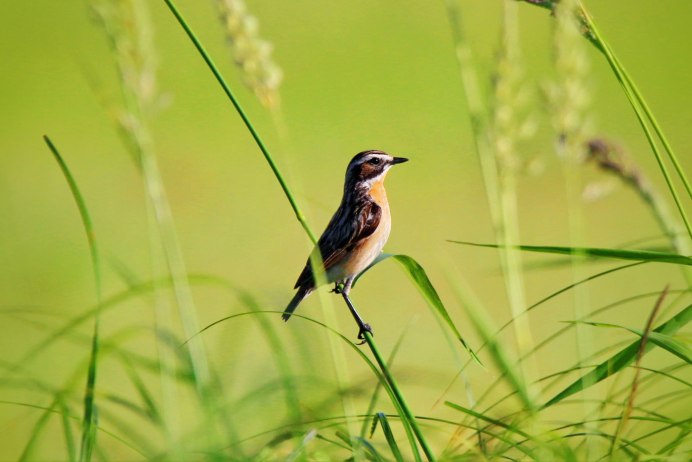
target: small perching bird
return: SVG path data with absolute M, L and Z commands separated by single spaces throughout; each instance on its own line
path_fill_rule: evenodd
M 296 283 L 297 292 L 284 311 L 283 318 L 286 322 L 300 303 L 306 297 L 316 288 L 317 284 L 335 283 L 335 292 L 342 294 L 354 318 L 359 326 L 358 339 L 364 339 L 364 332 L 372 332 L 369 325 L 363 322 L 349 299 L 348 295 L 355 278 L 372 263 L 381 252 L 389 236 L 391 227 L 391 218 L 384 183 L 388 171 L 392 166 L 409 160 L 401 157 L 393 157 L 382 151 L 370 150 L 357 154 L 348 165 L 345 179 L 344 194 L 340 205 L 318 242 Z M 313 265 L 318 269 L 322 261 L 323 273 L 316 278 L 313 273 Z

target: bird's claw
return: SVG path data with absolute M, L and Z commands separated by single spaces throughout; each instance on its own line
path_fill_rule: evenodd
M 342 294 L 343 292 L 343 284 L 337 283 L 335 283 L 335 287 L 330 291 L 333 293 L 338 294 Z
M 365 334 L 365 332 L 368 332 L 371 336 L 374 335 L 372 329 L 369 324 L 363 324 L 360 328 L 357 338 L 361 341 L 356 344 L 358 345 L 362 345 L 366 343 Z

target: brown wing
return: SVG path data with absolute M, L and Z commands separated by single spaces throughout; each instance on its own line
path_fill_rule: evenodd
M 352 207 L 346 207 L 342 205 L 330 221 L 325 231 L 320 238 L 317 245 L 323 260 L 325 271 L 337 264 L 353 249 L 358 242 L 374 233 L 380 222 L 382 212 L 380 207 L 373 201 L 364 201 Z M 315 287 L 310 259 L 306 264 L 294 287 Z

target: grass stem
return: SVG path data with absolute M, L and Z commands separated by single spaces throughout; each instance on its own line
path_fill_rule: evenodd
M 365 341 L 373 355 L 385 379 L 404 412 L 406 417 L 409 422 L 422 449 L 429 461 L 435 461 L 436 459 L 421 430 L 417 423 L 415 416 L 412 412 L 407 402 L 396 381 L 390 371 L 375 342 L 371 333 L 366 330 L 363 335 Z
M 664 163 L 660 152 L 649 127 L 646 122 L 645 116 L 652 125 L 658 136 L 662 141 L 673 164 L 687 191 L 688 195 L 692 197 L 692 190 L 674 154 L 648 106 L 644 101 L 640 93 L 610 47 L 597 29 L 591 17 L 584 7 L 580 5 L 580 11 L 586 25 L 601 49 L 608 63 L 622 86 L 640 124 L 645 136 L 651 147 L 662 174 L 685 225 L 688 235 L 692 239 L 692 228 L 673 183 L 667 168 Z
M 214 76 L 228 98 L 231 102 L 258 146 L 280 185 L 294 212 L 297 219 L 314 244 L 318 241 L 308 224 L 304 214 L 299 207 L 294 197 L 273 158 L 259 134 L 254 127 L 242 107 L 211 58 L 195 34 L 182 16 L 172 0 L 164 0 L 166 4 L 188 36 Z
M 85 461 L 90 461 L 96 445 L 98 410 L 95 403 L 95 391 L 96 385 L 99 344 L 100 316 L 96 315 L 94 319 L 93 333 L 91 339 L 86 385 L 84 396 L 84 411 L 82 425 L 82 433 L 79 457 L 80 462 Z M 84 199 L 71 172 L 58 150 L 49 137 L 44 135 L 44 140 L 57 162 L 69 186 L 74 199 L 78 207 L 83 226 L 88 242 L 90 251 L 97 303 L 101 303 L 102 296 L 101 287 L 100 257 L 96 242 L 93 224 Z
M 171 0 L 164 0 L 167 5 L 200 54 L 240 116 L 268 163 L 286 196 L 297 218 L 312 241 L 316 244 L 316 239 L 290 190 L 268 150 L 228 85 L 223 78 L 215 64 L 194 33 Z M 414 416 L 404 398 L 394 378 L 391 374 L 371 335 L 366 332 L 364 338 L 377 362 L 387 382 L 390 386 L 397 400 L 403 409 L 424 452 L 429 461 L 434 461 L 435 457 L 416 422 Z

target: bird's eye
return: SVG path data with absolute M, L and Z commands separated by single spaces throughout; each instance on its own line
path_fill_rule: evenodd
M 373 158 L 369 160 L 369 163 L 374 165 L 378 165 L 380 163 L 380 159 L 378 158 Z

